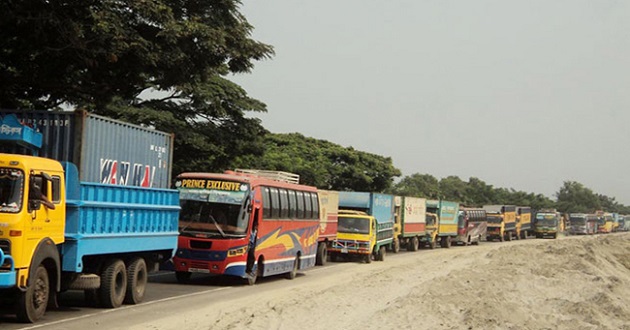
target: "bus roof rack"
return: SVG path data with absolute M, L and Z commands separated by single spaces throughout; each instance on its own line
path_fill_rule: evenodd
M 294 173 L 279 171 L 264 170 L 250 169 L 235 169 L 234 172 L 239 173 L 255 175 L 260 177 L 267 178 L 272 180 L 290 183 L 297 184 L 299 183 L 299 175 Z

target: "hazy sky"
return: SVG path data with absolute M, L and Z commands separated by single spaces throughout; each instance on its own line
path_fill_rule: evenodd
M 308 1 L 286 0 L 243 0 L 241 11 L 255 28 L 253 38 L 275 46 L 276 55 L 273 59 L 257 63 L 252 73 L 233 78 L 253 97 L 267 103 L 269 113 L 258 116 L 265 128 L 276 133 L 298 132 L 304 135 L 391 158 L 404 175 L 427 173 L 439 178 L 457 174 L 463 181 L 476 177 L 494 186 L 545 194 L 552 198 L 566 180 L 578 181 L 595 191 L 615 198 L 623 204 L 630 205 L 630 1 L 590 0 L 524 0 L 520 1 L 454 0 L 324 0 Z

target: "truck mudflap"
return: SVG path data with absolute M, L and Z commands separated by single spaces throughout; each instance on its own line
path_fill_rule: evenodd
M 15 269 L 13 258 L 9 255 L 5 255 L 3 251 L 0 248 L 0 267 L 5 267 L 5 264 L 8 264 L 10 270 L 6 271 L 4 269 L 0 269 L 0 288 L 11 288 L 16 286 L 16 279 L 17 275 Z

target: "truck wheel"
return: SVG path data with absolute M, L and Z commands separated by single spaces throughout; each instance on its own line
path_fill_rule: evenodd
M 431 249 L 435 249 L 437 245 L 437 243 L 435 239 L 431 239 L 431 240 L 428 245 L 429 248 Z
M 123 261 L 119 259 L 110 259 L 106 265 L 101 275 L 101 286 L 99 290 L 99 295 L 100 305 L 105 308 L 116 308 L 121 306 L 125 297 L 127 285 L 127 273 L 125 265 Z
M 364 263 L 370 264 L 372 261 L 372 255 L 371 253 L 369 254 L 364 255 L 363 260 L 366 262 Z
M 381 246 L 378 251 L 376 260 L 379 261 L 384 261 L 385 259 L 386 250 L 385 246 Z
M 25 292 L 20 292 L 19 294 L 16 314 L 18 321 L 25 323 L 33 323 L 42 317 L 45 313 L 48 302 L 50 291 L 49 279 L 47 270 L 43 265 L 39 265 L 33 275 L 33 278 L 29 279 L 30 284 Z
M 523 232 L 521 232 L 521 239 L 525 240 L 526 238 L 527 240 L 527 232 L 525 231 Z
M 299 265 L 299 254 L 294 261 L 293 267 L 291 271 L 290 272 L 286 274 L 286 278 L 291 280 L 295 278 L 297 275 L 297 273 Z
M 409 251 L 417 251 L 418 249 L 418 241 L 417 237 L 412 237 L 410 241 L 408 242 L 407 249 Z
M 137 304 L 143 301 L 148 280 L 148 271 L 145 260 L 142 258 L 135 258 L 129 265 L 127 269 L 127 285 L 125 298 L 123 303 L 130 304 Z
M 326 264 L 327 256 L 327 251 L 326 242 L 321 242 L 323 243 L 319 243 L 316 258 L 316 265 L 324 266 Z
M 192 273 L 185 271 L 176 271 L 175 274 L 177 282 L 181 284 L 185 284 L 189 282 L 192 276 Z
M 394 253 L 398 253 L 400 250 L 400 240 L 396 239 L 392 244 L 392 252 Z
M 451 241 L 450 236 L 444 236 L 446 237 L 442 237 L 441 241 L 440 241 L 442 249 L 443 248 L 450 248 L 451 246 Z

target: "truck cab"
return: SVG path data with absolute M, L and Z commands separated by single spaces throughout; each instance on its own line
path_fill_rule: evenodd
M 375 247 L 377 238 L 376 221 L 374 217 L 362 211 L 346 210 L 339 210 L 338 214 L 337 237 L 333 241 L 328 253 L 332 261 L 336 261 L 341 258 L 349 258 L 353 257 L 358 258 L 370 264 L 373 255 L 379 260 Z
M 545 210 L 536 213 L 535 224 L 535 232 L 536 238 L 542 238 L 546 237 L 557 238 L 558 233 L 560 230 L 560 224 L 562 220 L 560 214 L 554 211 L 546 211 Z

